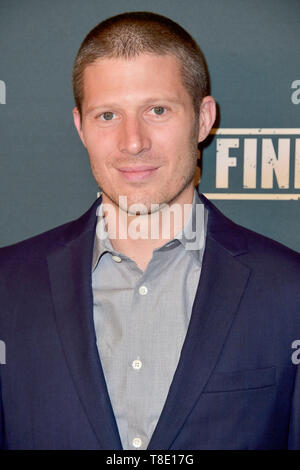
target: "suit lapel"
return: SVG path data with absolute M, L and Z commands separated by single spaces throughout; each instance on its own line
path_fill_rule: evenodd
M 48 262 L 50 281 L 54 305 L 56 323 L 61 340 L 66 360 L 72 376 L 74 384 L 91 425 L 98 439 L 99 447 L 103 449 L 118 449 L 122 448 L 103 373 L 98 354 L 93 321 L 93 302 L 91 282 L 91 275 L 92 255 L 96 220 L 95 213 L 94 205 L 82 222 L 76 221 L 72 226 L 72 236 L 48 256 Z
M 147 449 L 168 449 L 179 433 L 185 421 L 201 394 L 218 360 L 231 325 L 237 312 L 240 301 L 246 287 L 250 273 L 250 269 L 238 261 L 235 256 L 247 251 L 242 234 L 236 234 L 237 230 L 235 225 L 219 213 L 206 199 L 201 197 L 209 211 L 209 223 L 201 275 L 193 307 L 190 323 L 177 368 L 160 418 Z

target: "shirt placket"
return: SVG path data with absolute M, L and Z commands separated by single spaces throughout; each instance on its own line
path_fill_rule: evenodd
M 149 297 L 151 293 L 149 278 L 148 273 L 144 273 L 138 278 L 134 291 L 130 319 L 128 325 L 128 344 L 127 377 L 127 393 L 128 415 L 128 443 L 130 449 L 142 450 L 147 448 L 148 441 L 148 437 L 145 432 L 145 422 L 144 409 L 145 395 L 149 388 L 150 379 L 149 374 L 149 365 L 147 355 L 147 345 L 143 343 L 144 320 L 146 315 L 149 315 Z M 144 387 L 147 383 L 147 388 Z

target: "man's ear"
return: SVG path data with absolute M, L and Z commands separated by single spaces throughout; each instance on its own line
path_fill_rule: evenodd
M 199 127 L 198 142 L 202 142 L 208 136 L 216 118 L 216 104 L 214 98 L 211 96 L 205 96 L 202 101 L 200 106 L 199 119 Z
M 73 116 L 74 124 L 76 128 L 80 138 L 84 146 L 85 148 L 86 146 L 85 141 L 82 130 L 81 122 L 81 118 L 80 113 L 77 107 L 75 107 L 72 112 L 73 114 Z

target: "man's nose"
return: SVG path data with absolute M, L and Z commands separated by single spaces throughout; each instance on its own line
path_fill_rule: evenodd
M 123 122 L 121 126 L 120 132 L 119 145 L 119 150 L 124 153 L 131 155 L 138 156 L 151 148 L 151 141 L 146 127 L 146 123 L 143 122 L 143 120 L 136 117 L 127 117 Z

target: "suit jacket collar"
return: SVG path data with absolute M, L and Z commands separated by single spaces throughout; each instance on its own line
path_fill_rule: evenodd
M 247 252 L 248 250 L 247 241 L 243 232 L 243 228 L 239 226 L 225 216 L 202 194 L 199 194 L 200 198 L 209 212 L 207 233 L 209 237 L 213 238 L 219 245 L 229 252 L 233 257 Z
M 250 274 L 249 268 L 240 263 L 235 257 L 247 251 L 245 238 L 239 228 L 216 209 L 204 196 L 199 196 L 209 211 L 208 231 L 201 275 L 192 311 L 191 319 L 178 366 L 175 373 L 163 411 L 148 447 L 150 449 L 167 449 L 171 447 L 202 392 L 215 366 L 237 311 Z M 101 202 L 100 197 L 82 217 L 68 225 L 59 241 L 59 247 L 48 255 L 49 276 L 52 292 L 56 322 L 68 366 L 81 402 L 102 449 L 121 449 L 121 443 L 98 354 L 93 319 L 93 300 L 91 284 L 91 270 L 97 208 Z

